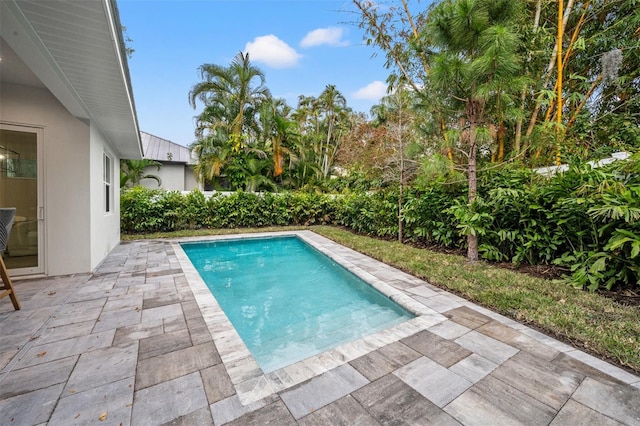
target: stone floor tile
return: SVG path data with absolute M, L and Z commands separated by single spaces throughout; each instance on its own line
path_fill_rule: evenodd
M 561 408 L 580 384 L 584 376 L 572 370 L 563 369 L 550 363 L 546 360 L 538 358 L 526 352 L 519 352 L 496 369 L 490 375 L 557 410 Z
M 450 320 L 449 319 L 427 329 L 429 331 L 441 337 L 446 339 L 453 340 L 469 332 L 471 329 L 454 322 Z
M 18 364 L 19 368 L 34 365 L 88 352 L 110 346 L 113 340 L 115 330 L 111 330 L 103 332 L 87 335 L 45 344 L 31 347 Z
M 190 339 L 189 331 L 185 329 L 173 332 L 165 333 L 141 339 L 139 349 L 139 360 L 142 360 L 193 346 Z
M 136 372 L 138 346 L 138 342 L 132 342 L 125 346 L 105 348 L 85 353 L 81 355 L 67 383 L 64 393 L 65 395 L 71 392 L 75 393 L 96 387 L 119 380 L 127 378 L 131 378 L 131 383 Z
M 23 394 L 18 395 L 14 397 L 5 399 L 0 399 L 0 420 L 2 424 L 13 425 L 32 425 L 48 421 L 53 410 L 57 403 L 64 385 L 62 384 L 52 386 Z
M 476 331 L 519 349 L 531 353 L 537 357 L 542 358 L 549 361 L 557 357 L 560 351 L 540 342 L 535 339 L 508 326 L 495 321 L 492 321 L 477 328 Z
M 187 320 L 187 323 L 192 344 L 196 345 L 213 341 L 213 339 L 210 331 L 206 325 L 193 327 L 189 324 L 189 320 Z
M 573 357 L 579 360 L 600 370 L 616 379 L 628 384 L 634 383 L 638 382 L 638 376 L 632 374 L 603 360 L 581 351 L 573 350 L 564 353 L 571 357 Z
M 27 345 L 29 343 L 31 343 L 37 339 L 40 343 L 39 335 L 36 331 L 35 335 L 34 333 L 7 334 L 2 336 L 2 339 L 0 339 L 0 352 L 9 351 L 16 351 Z
M 174 379 L 220 363 L 220 358 L 215 349 L 213 343 L 190 347 L 140 361 L 138 365 L 136 379 L 136 391 L 165 381 Z
M 205 407 L 200 409 L 179 417 L 161 425 L 164 426 L 195 426 L 193 425 L 202 426 L 214 426 L 214 424 L 211 413 L 209 407 Z
M 249 353 L 246 357 L 238 359 L 234 361 L 225 360 L 224 364 L 231 380 L 235 385 L 259 377 L 263 375 L 263 371 L 252 356 Z
M 476 383 L 485 377 L 497 368 L 499 365 L 476 354 L 473 354 L 450 367 L 451 371 L 473 383 Z
M 113 345 L 116 346 L 158 335 L 164 333 L 164 327 L 162 319 L 153 322 L 149 322 L 144 324 L 137 324 L 116 329 Z
M 452 321 L 471 329 L 475 329 L 491 321 L 491 318 L 488 317 L 466 306 L 464 306 L 445 312 L 444 315 Z
M 58 285 L 58 288 L 52 288 L 50 287 L 45 290 L 39 292 L 27 301 L 29 308 L 40 308 L 50 306 L 56 306 L 62 304 L 70 295 L 74 293 L 75 289 L 73 286 L 66 288 L 60 288 Z
M 240 417 L 250 412 L 254 411 L 274 402 L 279 398 L 275 395 L 271 396 L 262 400 L 246 405 L 242 405 L 237 395 L 232 396 L 210 405 L 210 409 L 216 426 L 223 425 Z
M 297 384 L 307 380 L 315 375 L 313 370 L 303 361 L 301 361 L 284 367 L 283 368 L 287 378 L 288 377 Z
M 535 339 L 544 344 L 561 352 L 565 352 L 574 351 L 575 348 L 556 339 L 546 335 L 529 327 L 520 329 L 521 332 Z
M 145 292 L 144 297 L 143 305 L 143 309 L 147 309 L 159 307 L 174 304 L 180 302 L 180 297 L 176 292 L 156 291 L 152 291 L 148 292 Z
M 390 373 L 408 363 L 413 361 L 421 356 L 418 352 L 399 342 L 395 342 L 390 344 L 350 362 L 351 365 L 370 381 L 376 380 L 384 375 Z
M 579 424 L 582 426 L 620 426 L 622 424 L 571 399 L 563 406 L 563 407 L 558 414 L 550 424 L 550 426 L 562 426 L 574 424 Z
M 573 394 L 571 398 L 578 402 L 605 415 L 625 424 L 634 425 L 640 424 L 640 392 L 633 387 L 626 385 L 617 385 L 605 384 L 591 378 L 587 377 Z
M 62 383 L 67 381 L 77 361 L 78 357 L 77 355 L 30 367 L 14 370 L 9 373 L 0 384 L 0 400 L 10 398 L 15 396 Z
M 186 415 L 207 406 L 207 400 L 199 372 L 188 374 L 135 392 L 132 416 L 131 423 L 140 426 L 162 424 Z
M 86 335 L 90 334 L 95 324 L 96 320 L 91 320 L 87 321 L 81 322 L 55 327 L 49 327 L 42 331 L 38 336 L 37 343 L 38 345 Z
M 142 322 L 147 324 L 147 322 L 159 319 L 171 318 L 177 316 L 183 316 L 182 309 L 180 303 L 176 303 L 168 305 L 147 309 L 142 310 Z
M 164 318 L 162 319 L 163 323 L 164 331 L 169 332 L 187 329 L 187 324 L 185 319 L 182 314 L 176 316 Z M 159 309 L 158 307 L 153 309 Z
M 614 384 L 623 384 L 625 383 L 613 377 L 612 377 L 598 369 L 564 353 L 559 353 L 556 358 L 552 360 L 552 364 L 564 369 L 570 369 L 579 373 L 585 376 L 588 376 L 594 378 L 603 383 Z
M 270 381 L 263 375 L 259 376 L 240 383 L 235 384 L 236 391 L 241 402 L 245 405 L 258 401 L 275 393 L 274 389 L 271 386 Z
M 65 305 L 65 309 L 52 316 L 48 324 L 49 327 L 54 327 L 86 321 L 95 320 L 99 317 L 105 304 L 107 299 L 96 299 L 84 302 L 69 303 Z
M 7 313 L 3 321 L 2 331 L 3 335 L 32 335 L 37 332 L 52 315 L 58 311 L 58 307 L 49 307 L 34 309 L 29 309 L 25 302 L 22 300 L 22 310 L 12 310 Z M 3 303 L 9 309 L 13 309 L 12 303 Z
M 463 424 L 480 425 L 484 424 L 509 426 L 514 425 L 544 425 L 549 423 L 554 417 L 557 412 L 550 407 L 506 384 L 494 378 L 489 375 L 469 389 L 445 407 L 444 410 Z
M 17 353 L 18 353 L 18 349 L 14 349 L 16 350 L 11 350 L 0 352 L 0 370 L 4 369 L 14 358 Z
M 370 382 L 349 364 L 345 364 L 314 378 L 308 381 L 285 391 L 279 394 L 295 418 L 298 419 L 303 417 L 311 412 L 319 409 L 324 406 L 333 402 Z
M 460 425 L 442 410 L 394 375 L 388 374 L 351 394 L 380 424 L 391 425 Z
M 235 420 L 229 423 L 229 425 L 242 426 L 281 425 L 296 425 L 297 423 L 282 401 L 283 400 L 278 400 L 257 410 L 250 412 Z
M 228 376 L 223 364 L 219 364 L 200 371 L 204 386 L 205 392 L 207 396 L 209 404 L 214 403 L 231 396 L 235 393 L 235 389 L 231 381 Z
M 121 294 L 119 295 L 115 295 L 109 296 L 105 305 L 104 306 L 104 311 L 118 310 L 122 310 L 126 308 L 137 308 L 140 310 L 144 307 L 142 306 L 143 298 L 141 294 Z
M 393 374 L 402 380 L 436 405 L 441 408 L 445 406 L 471 386 L 471 382 L 443 367 L 437 363 L 425 357 L 421 357 L 415 361 L 397 370 Z
M 182 308 L 184 315 L 187 320 L 193 318 L 202 316 L 201 312 L 196 301 L 194 300 L 187 301 L 181 301 Z M 190 290 L 189 291 L 191 295 L 193 295 Z
M 65 396 L 60 399 L 51 417 L 49 424 L 54 425 L 91 425 L 102 424 L 125 425 L 130 423 L 133 397 L 133 377 L 113 382 L 81 392 Z
M 495 363 L 500 364 L 516 354 L 519 350 L 490 337 L 484 335 L 475 331 L 471 331 L 457 339 L 454 342 L 479 355 Z
M 443 294 L 427 298 L 419 296 L 413 296 L 413 300 L 414 299 L 426 306 L 434 310 L 439 313 L 443 313 L 462 306 L 461 304 L 454 300 L 450 298 L 448 294 Z
M 140 307 L 126 307 L 108 311 L 103 311 L 98 318 L 93 330 L 94 333 L 107 330 L 116 329 L 120 327 L 124 327 L 139 324 L 141 321 L 142 312 Z
M 350 394 L 304 417 L 297 422 L 302 426 L 322 426 L 326 425 L 347 426 L 372 426 L 381 424 L 365 410 Z
M 424 297 L 425 298 L 429 298 L 434 296 L 441 295 L 441 292 L 435 290 L 423 285 L 418 286 L 412 287 L 406 290 L 407 293 L 413 294 Z
M 445 367 L 449 367 L 470 355 L 472 352 L 453 342 L 428 331 L 425 330 L 401 340 L 402 343 L 428 357 Z

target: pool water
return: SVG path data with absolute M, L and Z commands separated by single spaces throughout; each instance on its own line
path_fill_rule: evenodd
M 183 249 L 250 351 L 265 373 L 269 372 L 410 319 L 413 315 L 335 262 L 295 236 L 286 237 L 252 238 L 182 244 Z

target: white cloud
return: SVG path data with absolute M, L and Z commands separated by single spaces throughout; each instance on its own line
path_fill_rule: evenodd
M 359 89 L 353 94 L 353 98 L 360 99 L 378 101 L 387 94 L 387 85 L 381 81 L 377 80 Z
M 274 35 L 257 36 L 252 42 L 248 42 L 245 47 L 245 52 L 249 53 L 250 61 L 261 62 L 272 68 L 287 68 L 296 66 L 299 60 L 302 56 L 286 43 Z
M 315 29 L 307 34 L 300 43 L 301 47 L 306 48 L 314 46 L 324 45 L 325 44 L 331 46 L 344 46 L 348 45 L 348 42 L 341 39 L 343 35 L 343 29 L 336 27 Z

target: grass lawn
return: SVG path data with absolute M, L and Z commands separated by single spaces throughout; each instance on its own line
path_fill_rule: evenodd
M 476 303 L 570 343 L 590 353 L 640 373 L 640 311 L 638 307 L 623 306 L 605 297 L 575 289 L 568 284 L 558 280 L 548 280 L 489 265 L 481 262 L 470 266 L 462 256 L 439 253 L 402 244 L 354 234 L 339 228 L 326 226 L 288 227 L 249 229 L 203 230 L 141 235 L 123 235 L 123 239 L 154 238 L 166 238 L 205 235 L 308 229 L 346 246 L 425 280 L 434 285 L 450 291 Z

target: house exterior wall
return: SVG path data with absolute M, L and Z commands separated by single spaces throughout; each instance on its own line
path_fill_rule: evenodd
M 145 168 L 145 174 L 159 176 L 162 182 L 159 188 L 157 181 L 153 179 L 144 179 L 140 181 L 141 185 L 147 188 L 154 189 L 162 188 L 167 190 L 190 191 L 195 188 L 200 188 L 193 173 L 193 169 L 189 166 L 181 163 L 179 164 L 169 164 L 165 163 L 160 167 L 159 171 L 157 167 L 153 166 Z
M 185 190 L 190 191 L 196 188 L 202 190 L 202 186 L 197 180 L 192 166 L 187 166 L 184 168 L 185 180 Z
M 90 176 L 91 236 L 91 249 L 90 270 L 94 269 L 120 241 L 120 211 L 119 168 L 120 160 L 115 154 L 109 143 L 95 125 L 91 125 L 90 132 L 90 159 L 91 169 Z M 106 213 L 104 179 L 104 157 L 105 153 L 111 160 L 111 200 L 110 211 Z
M 94 152 L 101 143 L 97 137 L 91 138 L 91 124 L 85 121 L 77 119 L 68 112 L 47 89 L 36 88 L 3 83 L 0 87 L 0 120 L 4 123 L 42 128 L 42 145 L 43 175 L 39 177 L 43 185 L 44 207 L 44 272 L 48 275 L 57 275 L 86 272 L 90 272 L 95 265 L 98 257 L 94 252 L 99 243 L 92 244 L 93 231 L 100 223 L 96 222 L 92 228 L 92 221 L 96 221 L 96 216 L 91 207 L 95 176 Z M 102 231 L 108 236 L 107 240 L 113 237 L 113 230 L 106 229 Z M 113 227 L 113 221 L 106 219 L 102 223 L 106 227 Z M 101 166 L 97 172 L 97 179 L 101 179 Z M 97 236 L 98 241 L 105 236 Z
M 153 179 L 144 179 L 140 182 L 145 188 L 156 189 L 161 188 L 169 190 L 176 190 L 181 191 L 184 187 L 184 175 L 183 171 L 184 167 L 182 164 L 163 164 L 159 169 L 155 166 L 145 168 L 145 174 L 158 176 L 161 180 L 160 188 L 157 181 Z

